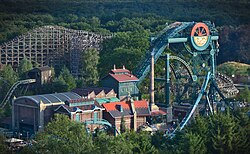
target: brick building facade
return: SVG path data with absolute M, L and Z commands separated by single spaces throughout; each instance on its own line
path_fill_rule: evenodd
M 146 117 L 149 116 L 150 116 L 150 112 L 148 104 L 148 102 L 144 100 L 137 101 L 129 100 L 130 101 L 116 102 L 103 104 L 103 106 L 105 109 L 103 112 L 103 117 L 108 121 L 114 126 L 115 126 L 117 130 L 120 130 L 121 120 L 123 116 L 124 119 L 126 128 L 129 129 L 134 129 L 136 132 L 139 127 L 140 126 L 146 123 Z
M 66 101 L 65 104 L 60 105 L 55 111 L 55 113 L 64 114 L 68 116 L 71 120 L 79 122 L 84 123 L 87 121 L 98 121 L 98 120 L 103 118 L 102 111 L 105 109 L 97 103 L 94 99 L 89 99 L 81 98 L 79 99 Z M 91 126 L 87 126 L 91 131 L 95 130 L 97 127 L 102 128 L 102 126 L 100 125 L 89 125 Z

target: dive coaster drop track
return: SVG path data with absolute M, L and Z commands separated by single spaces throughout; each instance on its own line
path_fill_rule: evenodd
M 210 81 L 211 73 L 212 72 L 208 72 L 205 80 L 204 81 L 199 94 L 198 95 L 198 96 L 195 103 L 192 108 L 190 112 L 185 116 L 179 126 L 179 129 L 182 130 L 190 119 L 193 114 L 195 111 L 201 99 L 205 92 L 208 85 L 209 79 Z M 170 135 L 170 137 L 172 137 L 176 134 L 174 133 L 178 130 L 178 126 Z
M 153 51 L 154 49 L 154 56 L 155 64 L 165 49 L 168 45 L 168 39 L 173 37 L 177 35 L 179 32 L 192 25 L 194 23 L 190 22 L 176 22 L 168 26 L 162 31 L 160 33 L 152 42 L 152 44 L 150 50 L 150 51 L 146 56 L 145 60 L 141 63 L 135 72 L 135 74 L 139 79 L 138 85 L 139 84 L 144 80 L 145 76 L 146 77 L 150 70 L 150 62 L 151 56 L 150 52 Z
M 10 99 L 13 93 L 19 85 L 26 84 L 28 84 L 36 82 L 36 80 L 34 79 L 25 79 L 27 80 L 22 80 L 18 81 L 14 84 L 12 86 L 9 90 L 2 102 L 1 101 L 0 107 L 1 109 L 4 108 L 7 103 Z
M 169 43 L 175 43 L 179 44 L 183 43 L 184 48 L 186 52 L 182 53 L 174 52 L 178 55 L 181 55 L 181 57 L 177 56 L 168 56 L 168 60 L 170 59 L 179 61 L 186 68 L 191 80 L 196 83 L 201 82 L 199 85 L 199 89 L 196 94 L 196 95 L 192 100 L 193 106 L 191 110 L 185 116 L 180 124 L 170 135 L 170 138 L 174 136 L 177 130 L 182 130 L 191 118 L 203 96 L 205 96 L 206 102 L 208 105 L 211 114 L 213 114 L 213 109 L 211 103 L 217 100 L 215 99 L 217 93 L 226 103 L 224 95 L 221 92 L 215 79 L 217 78 L 216 71 L 216 56 L 219 51 L 217 45 L 218 37 L 217 31 L 214 25 L 209 22 L 204 23 L 186 22 L 176 22 L 166 27 L 155 38 L 151 39 L 151 46 L 148 53 L 146 53 L 145 60 L 140 63 L 135 72 L 135 74 L 139 79 L 138 85 L 142 82 L 149 72 L 150 70 L 150 64 L 153 53 L 154 63 L 156 63 L 161 56 L 166 47 L 169 47 Z M 191 30 L 191 36 L 186 35 L 190 28 Z M 184 55 L 187 55 L 185 59 L 180 58 Z M 208 28 L 207 23 L 211 29 L 211 34 Z M 166 81 L 170 79 L 166 77 L 166 79 L 161 81 Z M 191 48 L 188 48 L 188 41 Z M 192 64 L 192 60 L 197 61 Z M 191 60 L 187 58 L 191 56 Z M 172 65 L 168 64 L 171 66 L 167 66 L 172 68 Z M 198 78 L 200 79 L 198 82 Z M 203 84 L 201 84 L 203 80 Z M 165 87 L 166 89 L 169 87 Z M 167 92 L 170 93 L 170 91 Z

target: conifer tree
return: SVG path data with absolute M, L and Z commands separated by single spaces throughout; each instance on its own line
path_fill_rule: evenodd
M 59 76 L 58 79 L 62 81 L 63 79 L 67 86 L 67 91 L 74 89 L 76 87 L 76 83 L 74 78 L 73 77 L 70 73 L 68 69 L 67 70 L 66 66 L 64 66 L 61 71 Z
M 8 65 L 4 67 L 2 71 L 0 71 L 0 77 L 2 78 L 1 82 L 2 81 L 6 83 L 6 81 L 8 85 L 9 83 L 9 86 L 13 85 L 18 79 L 16 72 L 15 72 L 11 66 L 12 65 Z
M 83 127 L 81 123 L 75 122 L 70 120 L 68 116 L 61 114 L 56 114 L 54 120 L 47 125 L 45 131 L 41 132 L 36 135 L 36 139 L 37 143 L 33 145 L 34 148 L 36 152 L 43 153 L 74 153 L 78 154 L 83 153 L 91 153 L 93 150 L 93 145 L 91 136 L 87 134 L 87 133 L 84 126 Z
M 22 59 L 18 68 L 18 70 L 19 78 L 22 79 L 26 79 L 27 77 L 27 72 L 31 70 L 33 67 L 32 63 L 25 57 L 24 57 L 23 61 Z
M 99 75 L 98 71 L 97 66 L 99 63 L 99 53 L 96 49 L 92 48 L 88 48 L 90 49 L 86 49 L 82 54 L 82 58 L 81 56 L 82 62 L 80 70 L 80 79 L 81 77 L 84 81 L 84 85 L 87 86 L 92 86 L 97 85 L 97 84 L 99 80 Z

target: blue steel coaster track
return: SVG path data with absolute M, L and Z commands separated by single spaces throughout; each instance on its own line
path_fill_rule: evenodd
M 178 35 L 178 33 L 190 26 L 191 26 L 195 23 L 191 22 L 176 22 L 168 26 L 162 31 L 159 34 L 152 42 L 152 44 L 150 50 L 146 55 L 146 56 L 145 60 L 141 63 L 140 63 L 135 72 L 135 74 L 138 78 L 139 80 L 138 85 L 142 82 L 149 72 L 150 68 L 151 55 L 150 54 L 153 50 L 154 52 L 154 54 L 155 64 L 167 46 L 168 44 L 168 39 Z
M 192 108 L 183 119 L 179 126 L 170 135 L 172 138 L 177 130 L 182 130 L 188 122 L 192 116 L 202 98 L 202 96 L 206 96 L 206 100 L 210 108 L 211 114 L 213 114 L 212 108 L 209 99 L 213 99 L 214 93 L 212 94 L 209 93 L 212 88 L 215 93 L 215 91 L 224 99 L 225 99 L 224 95 L 221 93 L 215 80 L 216 77 L 215 72 L 215 64 L 216 64 L 215 60 L 216 54 L 219 50 L 215 46 L 217 45 L 215 41 L 218 40 L 218 34 L 216 33 L 214 25 L 209 22 L 205 23 L 211 28 L 211 39 L 209 39 L 209 44 L 211 48 L 210 51 L 208 50 L 200 52 L 198 51 L 193 52 L 189 50 L 187 44 L 184 43 L 189 40 L 186 38 L 175 38 L 183 35 L 180 34 L 186 29 L 196 24 L 193 22 L 175 22 L 162 30 L 156 37 L 152 39 L 151 46 L 149 50 L 146 54 L 144 61 L 140 63 L 135 72 L 135 75 L 139 78 L 138 86 L 145 78 L 150 70 L 151 57 L 151 53 L 154 53 L 154 63 L 156 63 L 162 54 L 165 48 L 169 46 L 169 43 L 174 43 L 170 41 L 175 39 L 176 43 L 183 43 L 184 46 L 187 52 L 185 53 L 193 55 L 189 62 L 187 62 L 183 59 L 177 56 L 170 56 L 170 59 L 180 61 L 185 67 L 190 77 L 193 82 L 197 81 L 198 74 L 201 84 L 203 80 L 203 84 L 199 86 L 198 94 L 192 100 L 193 105 Z M 195 61 L 192 66 L 188 64 L 193 60 Z M 203 68 L 198 68 L 201 64 Z M 203 69 L 203 73 L 201 72 Z
M 188 122 L 194 113 L 202 97 L 206 91 L 209 81 L 211 77 L 211 72 L 208 72 L 202 86 L 197 98 L 190 112 L 185 116 L 180 124 L 170 135 L 170 137 L 173 137 L 174 136 L 176 131 L 178 130 L 182 130 Z

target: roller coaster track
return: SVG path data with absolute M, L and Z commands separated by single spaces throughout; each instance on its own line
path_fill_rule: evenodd
M 173 60 L 178 60 L 179 61 L 184 65 L 188 72 L 190 77 L 191 77 L 193 81 L 196 81 L 197 79 L 196 80 L 197 76 L 195 75 L 194 74 L 192 70 L 189 66 L 187 62 L 179 57 L 175 56 L 170 56 L 169 58 Z
M 12 86 L 9 90 L 2 102 L 1 101 L 0 107 L 1 109 L 4 108 L 7 103 L 10 99 L 13 93 L 19 85 L 28 84 L 36 82 L 36 80 L 34 79 L 28 79 L 26 80 L 22 80 L 18 81 L 14 84 Z
M 84 122 L 86 125 L 93 124 L 108 125 L 106 126 L 112 127 L 112 126 L 107 120 L 103 119 L 97 119 L 99 120 L 93 119 L 89 119 Z
M 204 81 L 200 91 L 196 100 L 192 108 L 188 113 L 183 119 L 179 126 L 170 134 L 171 139 L 175 134 L 177 130 L 182 130 L 188 122 L 192 116 L 196 109 L 201 99 L 205 92 L 208 85 L 208 83 L 211 77 L 211 73 L 209 71 Z M 216 80 L 212 80 L 212 84 L 217 90 L 217 91 L 222 98 L 225 99 L 224 94 L 220 92 L 221 90 L 222 89 L 229 86 L 230 89 L 231 87 L 234 94 L 230 94 L 226 96 L 232 95 L 232 96 L 238 93 L 239 92 L 235 86 L 233 85 L 233 81 L 228 77 L 219 73 L 218 72 Z M 219 86 L 217 85 L 218 79 L 223 81 L 226 82 L 226 86 L 221 85 Z M 211 107 L 210 105 L 210 110 L 212 111 Z M 208 97 L 207 95 L 206 97 Z
M 135 71 L 135 75 L 137 76 L 139 80 L 138 85 L 142 82 L 149 72 L 150 70 L 151 57 L 151 53 L 153 53 L 154 59 L 154 63 L 156 63 L 162 54 L 165 49 L 169 44 L 169 39 L 180 36 L 180 32 L 189 27 L 193 26 L 194 22 L 176 22 L 163 29 L 157 36 L 153 38 L 151 42 L 151 46 L 149 50 L 151 52 L 147 52 L 144 61 L 141 62 Z M 204 95 L 207 99 L 209 102 L 209 98 L 206 91 L 210 80 L 210 85 L 212 85 L 222 98 L 225 99 L 224 95 L 221 91 L 220 89 L 227 92 L 229 88 L 233 89 L 233 93 L 238 91 L 232 87 L 233 83 L 229 78 L 228 78 L 219 74 L 218 76 L 217 74 L 217 83 L 214 78 L 214 74 L 208 71 L 206 76 L 203 81 L 203 83 L 196 99 L 192 108 L 186 115 L 183 119 L 179 126 L 170 134 L 170 137 L 174 137 L 176 130 L 182 130 L 188 122 L 194 113 L 197 108 L 199 103 Z M 179 57 L 175 56 L 170 56 L 169 58 L 173 60 L 176 60 L 182 63 L 186 68 L 188 72 L 188 73 L 192 79 L 192 81 L 196 81 L 197 80 L 197 76 L 193 72 L 188 63 L 184 60 Z M 222 82 L 218 84 L 218 80 Z M 212 112 L 212 109 L 210 105 L 210 109 Z
M 158 36 L 154 38 L 155 39 L 151 42 L 152 44 L 150 50 L 150 52 L 146 54 L 146 56 L 145 60 L 140 63 L 139 66 L 135 72 L 135 75 L 138 77 L 139 81 L 137 84 L 139 84 L 142 82 L 149 72 L 150 68 L 151 55 L 151 51 L 154 51 L 154 56 L 155 62 L 154 60 L 155 64 L 159 58 L 166 47 L 167 47 L 169 38 L 173 38 L 175 36 L 180 32 L 193 24 L 193 22 L 176 22 L 168 26 L 162 31 L 160 32 Z
M 108 120 L 102 119 L 89 119 L 84 122 L 83 123 L 83 124 L 88 125 L 92 125 L 96 124 L 101 125 L 105 125 L 111 128 L 112 128 L 112 124 L 107 121 Z M 121 134 L 120 133 L 117 128 L 113 128 L 116 130 L 114 130 L 116 135 L 117 132 L 117 134 Z
M 206 77 L 204 81 L 200 91 L 196 100 L 191 110 L 183 119 L 179 126 L 179 127 L 176 128 L 170 135 L 170 137 L 173 137 L 174 136 L 176 131 L 178 130 L 182 130 L 188 122 L 192 116 L 196 109 L 201 99 L 205 92 L 208 85 L 209 79 L 210 81 L 211 72 L 208 72 Z

